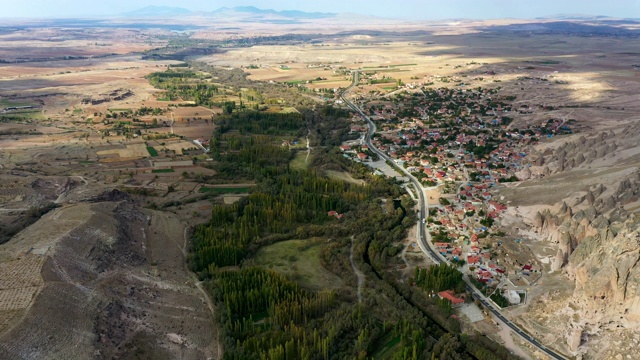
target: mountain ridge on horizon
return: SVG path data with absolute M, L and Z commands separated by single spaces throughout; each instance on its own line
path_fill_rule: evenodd
M 160 6 L 151 5 L 139 9 L 119 14 L 119 16 L 128 17 L 145 17 L 168 16 L 193 15 L 201 14 L 204 15 L 215 15 L 229 13 L 239 13 L 251 15 L 270 15 L 281 16 L 291 18 L 304 18 L 308 19 L 337 17 L 338 13 L 311 12 L 307 12 L 299 10 L 285 10 L 263 9 L 253 6 L 222 7 L 212 11 L 195 11 L 182 7 Z
M 162 6 L 150 5 L 138 9 L 118 14 L 115 16 L 132 18 L 180 16 L 198 15 L 211 16 L 221 15 L 270 16 L 278 16 L 286 18 L 303 20 L 306 19 L 313 19 L 334 18 L 345 14 L 341 13 L 315 12 L 309 12 L 293 9 L 277 10 L 269 8 L 264 9 L 252 6 L 221 7 L 211 11 L 196 11 L 183 7 Z M 574 14 L 560 13 L 544 16 L 540 16 L 533 18 L 516 19 L 519 20 L 554 20 L 577 21 L 602 21 L 618 19 L 619 20 L 639 20 L 636 18 L 617 18 L 603 15 L 585 14 L 576 13 Z M 458 18 L 454 19 L 439 19 L 433 21 L 456 20 L 481 20 L 470 18 Z M 369 15 L 357 14 L 350 14 L 368 17 L 378 17 Z

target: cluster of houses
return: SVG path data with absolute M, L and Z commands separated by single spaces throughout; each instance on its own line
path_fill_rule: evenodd
M 367 161 L 371 160 L 370 155 L 370 151 L 367 145 L 363 144 L 364 145 L 356 145 L 352 146 L 348 145 L 342 145 L 340 148 L 343 153 L 345 157 L 355 159 L 359 161 Z
M 511 130 L 508 126 L 512 119 L 508 116 L 514 111 L 510 102 L 513 98 L 499 96 L 496 89 L 422 89 L 418 92 L 406 94 L 390 101 L 372 103 L 365 109 L 380 130 L 372 139 L 373 144 L 427 185 L 456 184 L 454 192 L 433 214 L 430 231 L 444 233 L 451 242 L 435 242 L 435 246 L 440 253 L 451 261 L 468 264 L 467 268 L 478 281 L 491 284 L 507 273 L 505 260 L 500 264 L 489 244 L 483 244 L 495 219 L 507 210 L 507 206 L 493 198 L 491 191 L 499 182 L 517 181 L 516 173 L 527 164 L 527 148 L 546 135 L 567 128 L 563 121 L 550 120 L 544 123 L 530 126 L 523 130 Z M 340 147 L 346 156 L 363 161 L 367 161 L 369 150 L 366 145 L 344 146 Z M 358 116 L 354 115 L 351 132 L 364 133 L 368 129 Z M 526 275 L 532 271 L 531 265 L 525 265 L 520 269 L 515 269 L 515 273 Z M 438 296 L 451 300 L 452 294 L 443 294 Z
M 372 103 L 366 109 L 372 120 L 378 122 L 379 133 L 373 138 L 374 145 L 425 181 L 436 184 L 446 181 L 463 181 L 465 170 L 476 173 L 474 181 L 486 179 L 496 182 L 514 181 L 516 172 L 524 166 L 526 155 L 525 149 L 539 139 L 553 133 L 569 130 L 561 120 L 550 120 L 515 132 L 507 127 L 512 122 L 510 116 L 514 110 L 509 102 L 512 98 L 499 96 L 496 89 L 471 89 L 424 89 L 393 101 Z M 351 132 L 365 132 L 366 126 L 356 123 L 351 126 Z M 359 122 L 360 118 L 354 115 L 354 120 Z

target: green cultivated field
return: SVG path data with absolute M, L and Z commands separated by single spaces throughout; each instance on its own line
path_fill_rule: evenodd
M 158 156 L 158 152 L 153 147 L 149 146 L 148 145 L 147 149 L 149 153 L 152 157 L 156 157 Z
M 320 260 L 320 244 L 312 243 L 312 240 L 290 240 L 277 243 L 260 248 L 254 258 L 255 264 L 278 272 L 297 282 L 302 286 L 313 290 L 330 289 L 340 288 L 343 284 L 342 279 L 322 267 Z
M 0 118 L 11 121 L 12 120 L 20 121 L 25 120 L 44 120 L 45 118 L 42 113 L 42 109 L 36 108 L 34 109 L 28 109 L 12 110 L 6 113 L 0 114 Z M 0 99 L 0 111 L 8 107 L 39 106 L 39 104 L 34 102 L 22 101 L 13 101 L 6 99 Z
M 6 99 L 0 99 L 0 110 L 6 107 L 11 107 L 32 106 L 36 106 L 39 104 L 32 102 L 25 102 L 13 101 Z

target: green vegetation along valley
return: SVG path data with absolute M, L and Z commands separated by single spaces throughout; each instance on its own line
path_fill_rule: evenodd
M 212 162 L 209 166 L 227 183 L 255 182 L 248 195 L 235 203 L 214 205 L 210 220 L 194 229 L 191 239 L 189 266 L 203 281 L 216 306 L 224 359 L 512 359 L 507 351 L 484 337 L 474 334 L 461 334 L 459 324 L 450 316 L 451 307 L 427 296 L 427 289 L 459 286 L 459 273 L 454 269 L 417 270 L 418 284 L 401 282 L 399 274 L 387 270 L 402 249 L 401 241 L 417 219 L 413 210 L 414 203 L 394 180 L 373 175 L 366 166 L 344 159 L 335 146 L 349 136 L 348 112 L 330 107 L 280 114 L 235 106 L 214 120 L 216 127 L 210 143 Z M 314 149 L 304 166 L 290 166 L 303 160 L 282 142 L 307 136 Z M 349 258 L 354 258 L 354 264 L 365 276 L 361 290 Z M 326 174 L 343 172 L 360 181 L 346 181 Z

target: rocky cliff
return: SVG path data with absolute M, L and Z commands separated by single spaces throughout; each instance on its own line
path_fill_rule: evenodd
M 591 187 L 571 205 L 564 202 L 554 211 L 548 209 L 535 214 L 532 225 L 543 238 L 557 246 L 557 253 L 551 264 L 551 271 L 561 271 L 575 286 L 573 294 L 566 302 L 571 306 L 560 310 L 571 319 L 565 328 L 568 348 L 575 353 L 593 352 L 587 345 L 591 338 L 608 338 L 621 331 L 640 332 L 640 218 L 635 211 L 640 195 L 640 171 L 636 172 L 614 186 L 599 184 Z

